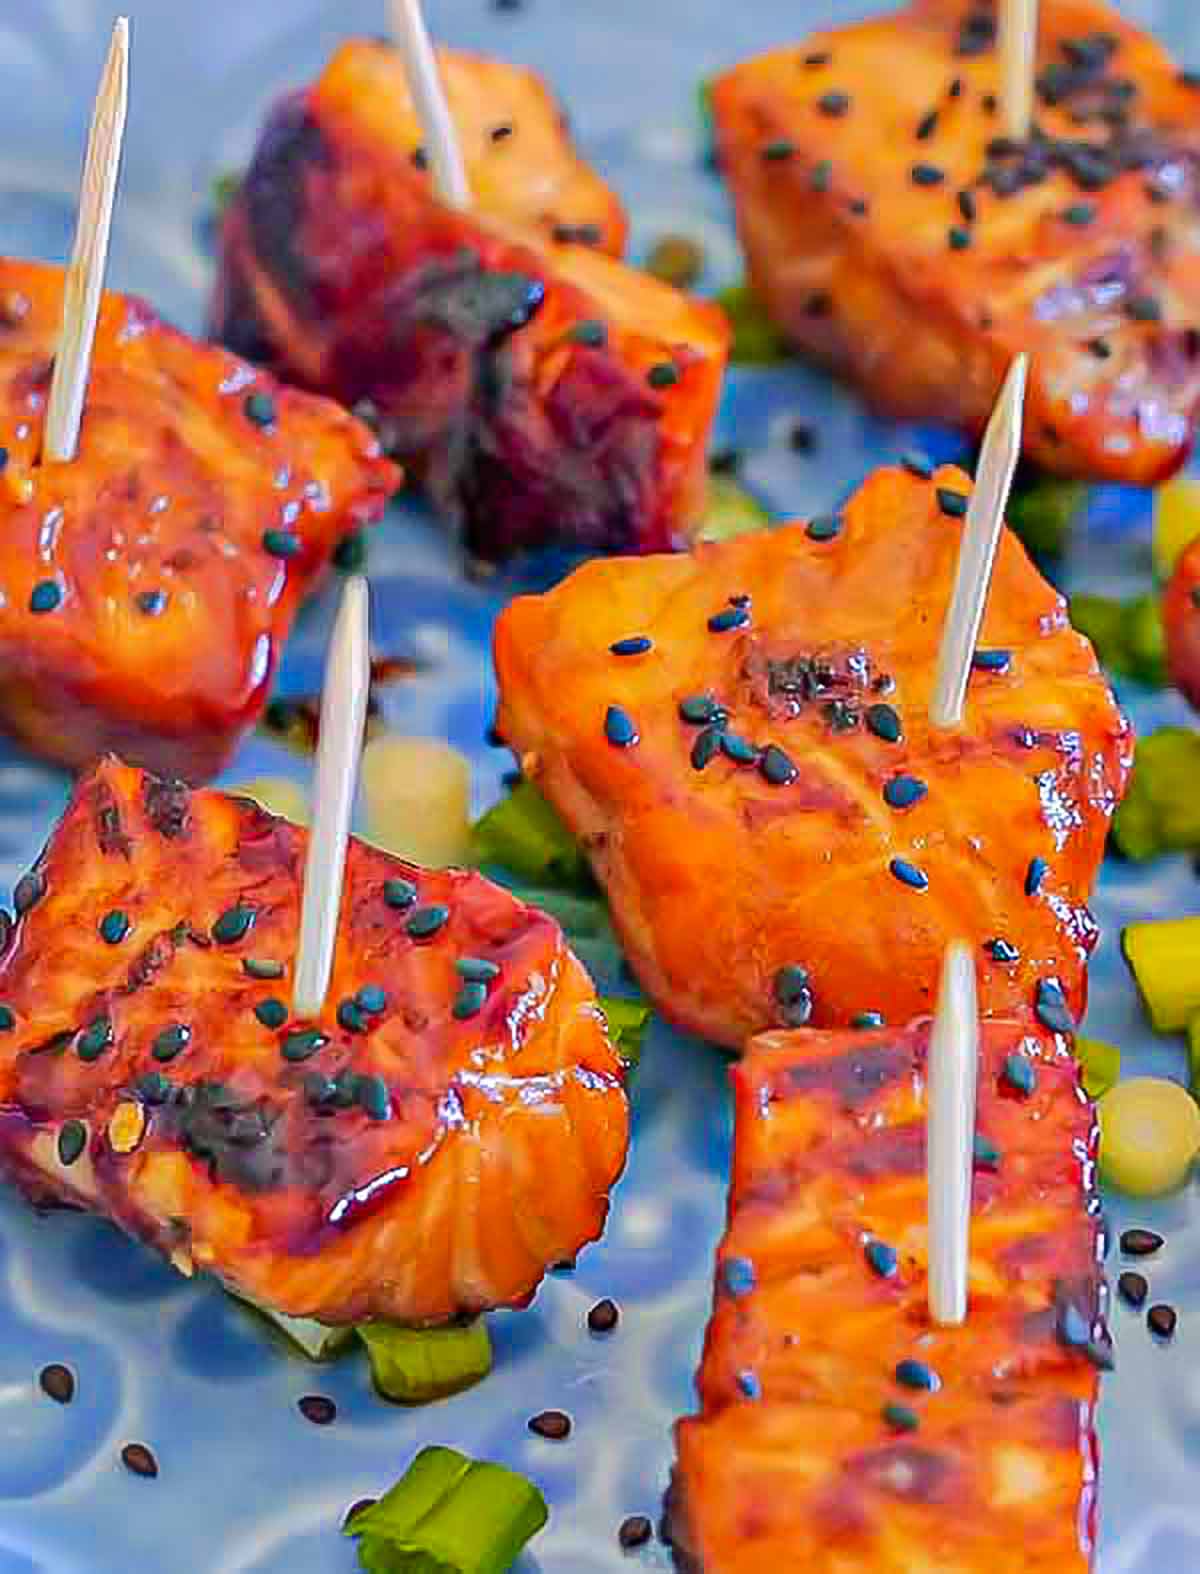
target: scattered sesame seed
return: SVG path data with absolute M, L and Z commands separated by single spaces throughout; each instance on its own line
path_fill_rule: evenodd
M 636 724 L 630 715 L 620 707 L 611 704 L 607 709 L 604 722 L 604 732 L 609 743 L 618 748 L 626 748 L 634 745 L 640 740 Z
M 678 711 L 682 720 L 694 725 L 702 725 L 710 723 L 724 717 L 721 708 L 712 696 L 701 694 L 686 697 L 679 702 Z
M 810 175 L 810 186 L 813 191 L 819 193 L 827 192 L 831 186 L 833 169 L 832 162 L 828 160 L 821 160 L 813 168 Z
M 543 1438 L 556 1441 L 566 1440 L 571 1430 L 571 1419 L 565 1412 L 558 1410 L 546 1410 L 531 1417 L 527 1424 L 530 1431 Z
M 652 640 L 645 636 L 630 636 L 613 642 L 610 646 L 610 652 L 617 656 L 624 657 L 644 654 L 652 649 Z
M 786 753 L 776 745 L 770 744 L 762 751 L 758 763 L 760 773 L 769 784 L 779 786 L 788 784 L 795 780 L 798 773 L 794 764 Z
M 327 1036 L 317 1029 L 306 1029 L 291 1032 L 285 1035 L 281 1044 L 281 1053 L 283 1058 L 291 1063 L 303 1062 L 319 1051 L 328 1041 Z
M 749 611 L 743 606 L 729 606 L 709 617 L 707 624 L 709 631 L 716 633 L 727 632 L 743 626 L 750 621 Z
M 650 387 L 657 390 L 661 390 L 677 385 L 680 380 L 680 374 L 676 365 L 671 362 L 660 362 L 650 367 L 646 375 L 646 379 Z
M 720 737 L 720 746 L 723 753 L 734 763 L 750 765 L 758 761 L 759 751 L 753 744 L 738 734 L 722 730 Z
M 958 191 L 956 199 L 960 214 L 966 223 L 971 224 L 977 221 L 977 203 L 973 192 L 965 188 Z
M 603 321 L 596 319 L 585 319 L 575 324 L 570 330 L 567 336 L 572 342 L 591 348 L 602 348 L 608 343 L 608 327 Z
M 424 939 L 432 937 L 446 924 L 450 916 L 449 908 L 442 904 L 431 904 L 414 910 L 406 921 L 405 928 L 410 937 L 417 939 Z
M 821 514 L 813 517 L 806 526 L 806 535 L 811 539 L 818 542 L 825 542 L 833 539 L 840 533 L 842 526 L 842 521 L 840 516 L 836 514 Z
M 42 1368 L 39 1374 L 39 1386 L 46 1395 L 59 1404 L 68 1404 L 73 1400 L 76 1389 L 75 1376 L 68 1367 L 60 1363 L 52 1363 Z
M 920 119 L 917 124 L 915 134 L 917 140 L 924 141 L 932 137 L 936 130 L 938 125 L 940 111 L 936 107 L 927 111 Z
M 93 1020 L 86 1030 L 77 1038 L 76 1053 L 81 1060 L 88 1063 L 95 1061 L 109 1048 L 113 1040 L 113 1030 L 111 1020 L 105 1016 L 99 1016 Z
M 88 1131 L 83 1122 L 77 1119 L 69 1119 L 63 1124 L 58 1133 L 56 1146 L 58 1158 L 62 1165 L 69 1166 L 75 1163 L 83 1152 L 88 1140 Z
M 29 604 L 31 612 L 38 614 L 48 613 L 58 608 L 63 598 L 63 592 L 58 583 L 52 580 L 44 580 L 35 585 L 31 593 Z
M 5 1032 L 12 1031 L 16 1023 L 15 1013 L 8 1005 L 0 1005 L 0 1032 Z
M 297 1408 L 305 1419 L 318 1426 L 330 1425 L 336 1418 L 337 1408 L 334 1400 L 322 1395 L 304 1395 L 297 1402 Z
M 983 1169 L 992 1170 L 998 1169 L 1001 1157 L 1001 1151 L 995 1143 L 980 1133 L 976 1133 L 973 1143 L 973 1154 L 974 1162 Z
M 242 961 L 243 972 L 248 976 L 259 981 L 268 981 L 282 979 L 285 974 L 285 968 L 283 963 L 275 960 L 247 958 Z
M 959 226 L 951 226 L 947 232 L 947 244 L 951 250 L 960 251 L 970 248 L 971 243 L 971 234 L 966 228 Z
M 926 163 L 919 163 L 912 166 L 910 173 L 910 178 L 913 184 L 919 187 L 931 187 L 941 185 L 945 179 L 945 172 L 940 167 Z
M 967 495 L 954 489 L 939 486 L 936 490 L 936 499 L 941 512 L 951 518 L 962 518 L 967 514 L 968 500 Z
M 281 1000 L 272 997 L 259 1002 L 254 1008 L 254 1015 L 263 1026 L 273 1030 L 280 1028 L 285 1024 L 288 1018 L 288 1009 Z
M 261 538 L 262 545 L 269 554 L 283 560 L 294 558 L 302 549 L 302 543 L 296 535 L 286 530 L 272 528 L 264 531 Z
M 159 1473 L 158 1463 L 153 1453 L 146 1445 L 139 1443 L 129 1443 L 121 1449 L 121 1460 L 130 1472 L 144 1478 L 156 1478 Z
M 1017 947 L 1004 938 L 997 937 L 986 941 L 984 948 L 995 961 L 1002 963 L 1012 963 L 1020 960 L 1020 953 Z
M 882 1408 L 883 1419 L 893 1430 L 907 1432 L 916 1431 L 919 1426 L 919 1418 L 916 1412 L 910 1407 L 893 1402 L 886 1402 Z
M 889 864 L 889 869 L 894 878 L 914 890 L 923 891 L 927 889 L 929 884 L 928 877 L 922 869 L 907 860 L 899 858 L 893 858 Z
M 609 1334 L 617 1327 L 620 1317 L 620 1311 L 615 1301 L 606 1297 L 594 1304 L 587 1313 L 587 1324 L 590 1332 L 601 1335 Z
M 17 915 L 22 916 L 30 910 L 41 900 L 45 893 L 46 885 L 44 874 L 38 870 L 31 870 L 19 880 L 13 892 L 13 905 Z
M 1154 1335 L 1165 1341 L 1171 1339 L 1176 1331 L 1178 1319 L 1176 1309 L 1164 1302 L 1151 1306 L 1147 1314 L 1147 1324 Z
M 644 1515 L 633 1515 L 624 1519 L 618 1529 L 618 1543 L 623 1551 L 635 1550 L 648 1543 L 653 1535 L 653 1527 L 650 1518 Z
M 478 1014 L 487 1002 L 487 985 L 479 981 L 464 981 L 460 988 L 452 1009 L 452 1014 L 456 1020 L 466 1020 Z
M 900 463 L 907 471 L 919 479 L 927 481 L 931 479 L 934 473 L 934 467 L 932 461 L 925 456 L 914 451 L 909 451 L 901 456 Z
M 379 1015 L 386 1010 L 388 1002 L 387 994 L 380 986 L 373 984 L 365 984 L 356 992 L 355 1001 L 361 1010 L 369 1015 Z M 461 974 L 463 966 L 461 961 L 457 965 Z
M 998 649 L 977 649 L 972 655 L 972 666 L 974 670 L 985 672 L 998 673 L 1006 672 L 1010 668 L 1012 656 L 1010 650 Z
M 902 725 L 898 712 L 891 706 L 885 703 L 879 702 L 868 707 L 864 713 L 864 721 L 869 731 L 884 741 L 892 743 L 898 742 L 902 735 Z
M 898 1268 L 898 1254 L 894 1248 L 877 1239 L 871 1239 L 864 1245 L 864 1254 L 868 1264 L 876 1274 L 883 1278 L 890 1278 L 896 1275 Z
M 1033 1093 L 1036 1087 L 1036 1069 L 1028 1057 L 1020 1053 L 1012 1053 L 1006 1057 L 1002 1070 L 1002 1079 L 1010 1087 L 1022 1095 L 1027 1096 Z
M 417 886 L 411 881 L 401 878 L 391 878 L 384 881 L 383 896 L 387 907 L 399 910 L 408 908 L 416 902 L 418 895 Z
M 273 425 L 277 419 L 277 413 L 275 401 L 270 394 L 260 391 L 248 394 L 243 403 L 243 410 L 247 419 L 254 424 L 264 428 Z
M 1061 985 L 1056 979 L 1040 979 L 1037 984 L 1035 1000 L 1035 1014 L 1042 1025 L 1052 1032 L 1067 1034 L 1073 1034 L 1076 1026 L 1074 1018 L 1067 1006 Z
M 136 603 L 140 611 L 146 616 L 158 616 L 164 612 L 168 604 L 169 598 L 167 593 L 160 589 L 152 589 L 139 592 L 135 598 Z
M 378 1121 L 387 1120 L 391 1114 L 391 1096 L 386 1083 L 380 1075 L 365 1075 L 358 1078 L 355 1088 L 355 1094 L 358 1104 L 371 1119 Z
M 734 1299 L 741 1299 L 751 1294 L 756 1286 L 756 1275 L 753 1263 L 747 1257 L 731 1256 L 723 1259 L 720 1266 L 720 1283 L 724 1292 Z
M 220 915 L 211 927 L 212 938 L 220 944 L 230 944 L 241 940 L 254 925 L 257 915 L 255 909 L 245 904 L 237 904 Z
M 190 1042 L 191 1032 L 189 1027 L 180 1023 L 170 1025 L 159 1032 L 153 1041 L 151 1052 L 155 1060 L 166 1063 L 174 1059 Z
M 817 100 L 816 107 L 821 114 L 831 118 L 840 118 L 847 114 L 850 108 L 851 102 L 849 95 L 841 91 L 832 91 L 824 94 Z
M 1124 1271 L 1119 1276 L 1117 1282 L 1118 1293 L 1126 1304 L 1139 1310 L 1144 1304 L 1149 1294 L 1149 1283 L 1143 1274 L 1133 1271 Z
M 1028 864 L 1024 882 L 1024 890 L 1026 895 L 1031 896 L 1038 892 L 1049 867 L 1046 861 L 1039 857 L 1034 857 Z
M 690 752 L 690 762 L 697 771 L 703 770 L 712 760 L 721 748 L 721 728 L 711 725 L 698 734 Z
M 767 143 L 762 149 L 761 156 L 765 162 L 781 162 L 790 160 L 795 151 L 794 145 L 789 139 L 780 138 Z
M 832 60 L 832 54 L 828 51 L 814 51 L 803 55 L 803 64 L 809 68 L 824 66 L 830 64 Z
M 1132 1228 L 1124 1231 L 1120 1237 L 1120 1250 L 1128 1256 L 1142 1257 L 1156 1254 L 1165 1243 L 1163 1236 L 1155 1231 L 1143 1228 Z
M 888 806 L 895 809 L 905 809 L 918 802 L 926 796 L 928 789 L 925 782 L 913 776 L 902 774 L 890 779 L 883 788 L 883 797 Z
M 881 1012 L 873 1010 L 858 1012 L 852 1019 L 851 1026 L 857 1030 L 872 1030 L 885 1026 L 885 1018 Z
M 752 1371 L 747 1369 L 738 1372 L 735 1379 L 737 1387 L 744 1398 L 751 1401 L 757 1401 L 761 1399 L 762 1393 L 761 1383 L 757 1375 Z
M 1069 225 L 1080 227 L 1088 225 L 1093 221 L 1096 215 L 1096 209 L 1094 204 L 1081 202 L 1069 205 L 1061 214 L 1062 220 Z
M 100 935 L 108 945 L 117 945 L 125 939 L 131 927 L 131 921 L 126 913 L 118 909 L 114 909 L 106 913 L 99 926 Z
M 1146 322 L 1157 322 L 1161 320 L 1162 314 L 1161 305 L 1157 299 L 1149 295 L 1141 295 L 1130 298 L 1125 304 L 1125 313 L 1131 320 Z

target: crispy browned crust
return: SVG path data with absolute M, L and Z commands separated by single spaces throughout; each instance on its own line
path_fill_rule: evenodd
M 288 1313 L 338 1322 L 378 1317 L 423 1324 L 529 1299 L 548 1264 L 575 1256 L 603 1227 L 609 1191 L 624 1162 L 628 1133 L 622 1064 L 610 1045 L 590 981 L 553 921 L 472 872 L 417 870 L 357 841 L 350 847 L 334 973 L 326 1006 L 313 1022 L 296 1023 L 288 1009 L 306 833 L 242 800 L 158 780 L 109 760 L 82 782 L 35 870 L 17 888 L 18 917 L 0 952 L 0 1164 L 34 1198 L 73 1202 L 105 1214 L 189 1271 L 194 1263 L 254 1300 Z M 464 1010 L 463 958 L 496 966 L 470 1010 Z M 409 931 L 410 920 L 444 904 L 445 923 L 428 936 Z M 163 1056 L 163 1031 L 186 1029 L 176 1053 Z M 72 1131 L 86 1140 L 74 1162 L 63 1162 Z M 362 986 L 378 986 L 386 999 L 360 1003 Z M 262 961 L 280 964 L 280 978 L 261 978 Z
M 1040 13 L 1038 126 L 1046 142 L 988 153 L 1003 127 L 995 110 L 1000 68 L 990 32 L 970 30 L 974 0 L 917 0 L 896 13 L 817 34 L 732 68 L 713 82 L 712 102 L 721 162 L 734 193 L 739 229 L 755 287 L 789 340 L 849 377 L 888 416 L 960 425 L 974 436 L 981 433 L 1012 355 L 1031 352 L 1024 452 L 1049 471 L 1151 484 L 1177 469 L 1190 449 L 1200 387 L 1200 285 L 1190 227 L 1197 197 L 1200 97 L 1154 40 L 1097 0 L 1044 0 Z M 1087 148 L 1112 139 L 1123 172 L 1097 190 Z M 829 93 L 848 95 L 845 114 L 822 112 Z M 1099 63 L 1091 70 L 1070 63 L 1088 43 Z M 940 178 L 918 185 L 911 171 L 929 165 Z M 1095 212 L 1090 223 L 1063 217 L 1085 205 Z M 931 110 L 936 122 L 923 139 L 916 131 Z M 1138 304 L 1159 305 L 1162 318 L 1149 320 Z M 964 190 L 976 216 L 968 221 L 958 200 Z M 1106 63 L 1098 38 L 1116 46 Z M 1026 177 L 1012 194 L 996 193 Z

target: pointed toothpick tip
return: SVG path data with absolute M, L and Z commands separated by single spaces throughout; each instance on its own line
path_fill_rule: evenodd
M 127 17 L 117 16 L 93 114 L 83 171 L 79 210 L 71 258 L 64 281 L 63 317 L 48 398 L 42 456 L 45 462 L 70 462 L 76 454 L 107 261 L 113 208 L 115 200 L 128 105 L 129 25 Z
M 1023 141 L 1029 137 L 1032 123 L 1038 28 L 1038 0 L 1001 0 L 999 22 L 1001 65 L 1001 100 L 1005 132 L 1012 139 Z
M 1023 352 L 1012 361 L 986 430 L 960 545 L 957 568 L 939 651 L 930 708 L 930 723 L 937 730 L 961 725 L 970 669 L 986 605 L 991 576 L 1013 478 L 1020 456 L 1028 358 Z
M 421 126 L 435 186 L 440 199 L 449 206 L 463 211 L 471 206 L 471 195 L 466 169 L 419 0 L 389 0 L 390 27 L 394 42 L 401 55 L 409 88 Z
M 364 578 L 357 576 L 346 581 L 334 626 L 324 674 L 313 795 L 313 813 L 304 873 L 298 945 L 294 970 L 293 1015 L 298 1019 L 313 1019 L 324 1006 L 332 972 L 342 901 L 346 857 L 366 721 L 370 679 L 368 585 Z
M 937 1009 L 931 1034 L 927 1071 L 928 1302 L 931 1319 L 941 1325 L 959 1325 L 966 1319 L 971 1198 L 975 1134 L 979 1029 L 975 966 L 969 946 L 958 940 L 948 945 L 943 964 Z

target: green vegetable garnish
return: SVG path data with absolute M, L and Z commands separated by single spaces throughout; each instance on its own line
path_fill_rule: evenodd
M 1200 1011 L 1189 1020 L 1187 1032 L 1187 1050 L 1189 1081 L 1189 1087 L 1194 1096 L 1200 1097 Z
M 378 1391 L 387 1399 L 404 1404 L 424 1404 L 467 1389 L 487 1376 L 492 1367 L 492 1351 L 486 1322 L 479 1317 L 472 1322 L 429 1329 L 408 1328 L 386 1323 L 361 1323 L 356 1330 L 367 1349 L 373 1380 Z
M 1146 594 L 1124 601 L 1079 593 L 1070 599 L 1071 618 L 1075 627 L 1090 639 L 1102 664 L 1116 674 L 1131 677 L 1151 687 L 1161 688 L 1167 684 L 1165 635 L 1158 595 Z
M 769 525 L 770 517 L 766 509 L 741 483 L 729 476 L 710 473 L 703 525 L 697 529 L 695 539 L 702 541 L 718 541 L 762 530 Z
M 732 331 L 730 362 L 744 364 L 770 364 L 783 360 L 787 353 L 786 346 L 771 322 L 763 306 L 746 283 L 724 289 L 714 299 L 728 317 Z
M 1139 922 L 1126 925 L 1121 934 L 1122 953 L 1133 974 L 1155 1032 L 1172 1033 L 1184 1030 L 1200 1010 L 1200 917 Z
M 243 177 L 241 172 L 232 170 L 220 173 L 213 179 L 210 190 L 210 201 L 213 214 L 216 220 L 220 221 L 238 191 Z
M 586 893 L 596 892 L 583 850 L 535 786 L 528 782 L 520 782 L 472 827 L 472 861 L 479 866 L 496 865 L 537 886 L 555 886 Z
M 598 1003 L 605 1016 L 611 1041 L 628 1069 L 636 1067 L 640 1060 L 643 1040 L 651 1015 L 651 1008 L 643 1002 L 610 996 L 601 996 Z
M 1115 814 L 1112 830 L 1114 845 L 1127 859 L 1143 861 L 1171 851 L 1200 851 L 1200 796 L 1195 787 L 1200 778 L 1200 733 L 1187 728 L 1164 727 L 1137 740 L 1134 769 L 1128 793 Z
M 1085 1092 L 1094 1100 L 1098 1099 L 1120 1079 L 1121 1053 L 1119 1048 L 1105 1041 L 1079 1036 L 1074 1041 L 1075 1054 L 1080 1066 L 1080 1080 Z
M 357 1540 L 360 1566 L 370 1574 L 506 1574 L 527 1542 L 548 1522 L 548 1509 L 538 1488 L 515 1472 L 493 1463 L 476 1462 L 449 1448 L 431 1446 L 422 1450 L 399 1481 L 375 1503 L 353 1515 L 344 1532 Z
M 1072 523 L 1086 494 L 1084 484 L 1036 474 L 1026 481 L 1019 475 L 1006 510 L 1006 521 L 1032 555 L 1041 558 L 1056 558 L 1063 555 Z
M 284 1335 L 290 1349 L 298 1350 L 312 1361 L 328 1361 L 340 1354 L 352 1340 L 354 1332 L 353 1326 L 330 1326 L 309 1318 L 295 1318 L 229 1292 L 238 1303 L 269 1324 L 273 1332 Z

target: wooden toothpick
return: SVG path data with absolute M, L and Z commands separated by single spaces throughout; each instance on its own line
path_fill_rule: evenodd
M 63 316 L 48 399 L 42 458 L 48 462 L 69 462 L 76 454 L 108 254 L 110 230 L 127 112 L 128 86 L 129 25 L 125 17 L 117 17 L 90 127 L 73 248 L 64 283 Z
M 961 724 L 969 673 L 986 604 L 991 575 L 1012 480 L 1020 454 L 1028 357 L 1023 352 L 1012 362 L 986 431 L 961 541 L 956 575 L 940 646 L 929 716 L 934 728 L 949 728 Z
M 469 182 L 419 0 L 389 0 L 392 36 L 401 55 L 410 91 L 421 127 L 437 194 L 444 203 L 458 209 L 468 209 L 471 204 Z
M 346 856 L 366 720 L 370 682 L 368 585 L 361 576 L 346 582 L 331 639 L 322 692 L 313 796 L 314 806 L 304 876 L 299 938 L 294 971 L 293 1014 L 297 1019 L 311 1019 L 322 1010 L 329 987 L 340 916 Z
M 1001 0 L 999 22 L 1002 81 L 1001 97 L 1005 132 L 1013 139 L 1024 141 L 1031 133 L 1038 26 L 1038 0 Z
M 975 1130 L 979 1031 L 975 970 L 969 946 L 956 941 L 947 948 L 927 1061 L 927 1219 L 928 1301 L 931 1320 L 941 1325 L 960 1325 L 966 1318 L 973 1155 Z

